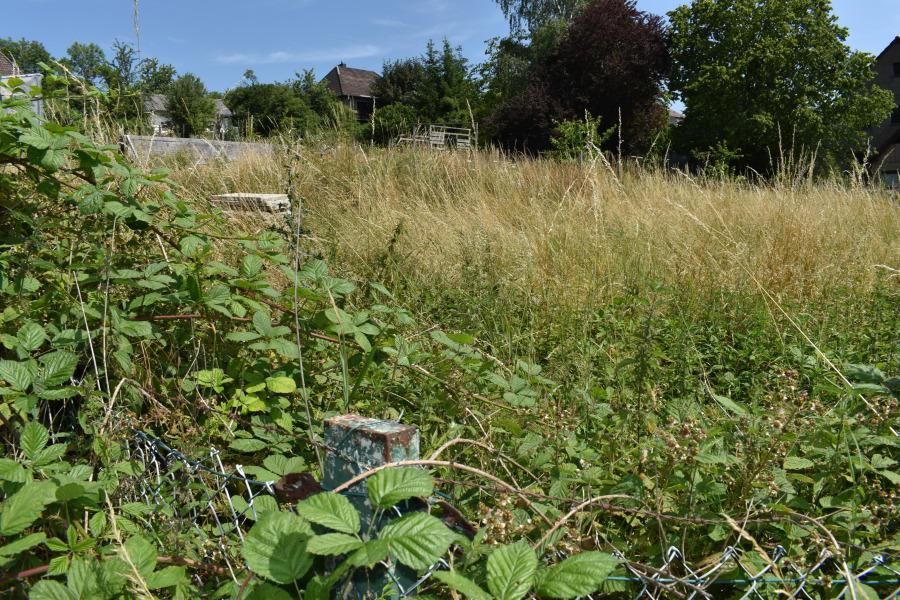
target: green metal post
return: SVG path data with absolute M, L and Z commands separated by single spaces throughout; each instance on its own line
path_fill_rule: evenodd
M 377 466 L 398 461 L 419 459 L 420 438 L 417 427 L 350 414 L 332 418 L 325 421 L 324 432 L 326 451 L 324 464 L 323 485 L 324 489 L 333 489 L 359 474 Z M 396 582 L 405 589 L 409 589 L 415 581 L 416 573 L 400 565 L 392 565 L 390 569 L 380 566 L 370 570 L 358 570 L 348 585 L 336 591 L 341 598 L 362 599 L 380 598 L 387 585 Z M 366 482 L 362 482 L 348 489 L 346 495 L 359 512 L 363 531 L 374 537 L 379 529 L 398 516 L 395 512 L 382 514 L 379 518 L 368 499 Z M 399 594 L 394 590 L 386 597 L 399 598 Z

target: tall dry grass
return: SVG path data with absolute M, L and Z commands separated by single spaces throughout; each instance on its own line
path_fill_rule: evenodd
M 293 164 L 293 186 L 304 207 L 304 227 L 311 231 L 315 246 L 342 272 L 383 279 L 402 276 L 405 285 L 462 289 L 486 284 L 511 295 L 572 307 L 589 307 L 621 294 L 623 290 L 654 283 L 694 293 L 758 293 L 762 287 L 776 298 L 805 302 L 842 289 L 864 294 L 875 282 L 895 278 L 900 264 L 900 214 L 896 200 L 883 191 L 841 181 L 813 182 L 802 177 L 783 177 L 775 185 L 721 177 L 695 178 L 683 173 L 630 165 L 620 170 L 602 161 L 583 164 L 506 158 L 496 153 L 435 153 L 413 150 L 369 150 L 345 145 L 329 152 L 293 152 L 279 160 L 248 159 L 227 165 L 183 165 L 173 175 L 193 195 L 203 197 L 223 191 L 285 191 L 289 166 Z

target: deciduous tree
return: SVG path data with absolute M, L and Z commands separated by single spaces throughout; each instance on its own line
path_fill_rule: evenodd
M 170 89 L 167 107 L 172 124 L 176 132 L 185 137 L 189 137 L 204 133 L 213 121 L 215 117 L 215 105 L 213 99 L 209 97 L 205 85 L 197 76 L 188 73 L 175 80 Z
M 36 73 L 40 72 L 39 63 L 50 63 L 52 59 L 50 54 L 41 42 L 23 39 L 15 40 L 11 38 L 0 38 L 0 51 L 6 54 L 15 60 L 20 70 L 24 73 Z
M 718 148 L 737 160 L 737 165 L 762 171 L 771 169 L 780 149 L 785 152 L 818 151 L 818 156 L 833 164 L 849 157 L 850 151 L 864 143 L 865 129 L 886 119 L 892 106 L 891 94 L 871 85 L 873 56 L 851 50 L 845 43 L 849 32 L 838 24 L 829 0 L 695 0 L 669 13 L 671 24 L 670 44 L 673 61 L 671 87 L 687 106 L 685 122 L 679 127 L 679 140 L 697 154 Z
M 608 127 L 619 124 L 621 114 L 623 149 L 629 152 L 640 152 L 650 145 L 654 133 L 666 123 L 663 101 L 664 83 L 669 63 L 665 40 L 665 27 L 661 17 L 637 10 L 635 0 L 593 0 L 573 21 L 555 48 L 545 56 L 536 58 L 530 79 L 524 91 L 504 104 L 493 121 L 493 126 L 504 145 L 532 151 L 549 149 L 556 122 L 584 118 L 586 111 Z
M 83 44 L 79 42 L 74 42 L 67 50 L 67 55 L 64 61 L 74 74 L 92 85 L 96 85 L 99 81 L 108 65 L 104 51 L 96 43 L 91 43 Z
M 565 22 L 571 21 L 587 3 L 587 0 L 496 0 L 509 22 L 511 33 L 514 38 L 529 36 L 553 20 L 561 20 Z

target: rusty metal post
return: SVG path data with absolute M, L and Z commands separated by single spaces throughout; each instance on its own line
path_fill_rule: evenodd
M 327 419 L 324 424 L 325 452 L 323 486 L 326 490 L 335 488 L 359 474 L 377 466 L 398 461 L 419 459 L 420 436 L 417 427 L 350 414 Z M 371 570 L 357 570 L 348 585 L 337 592 L 343 598 L 359 599 L 380 598 L 388 583 L 398 583 L 405 591 L 415 583 L 416 573 L 400 565 L 392 565 L 390 571 L 384 567 L 377 567 Z M 363 532 L 371 531 L 373 536 L 392 519 L 397 518 L 399 514 L 384 514 L 375 522 L 376 513 L 368 499 L 366 482 L 362 482 L 347 490 L 346 495 L 359 513 Z M 397 591 L 387 597 L 399 598 Z

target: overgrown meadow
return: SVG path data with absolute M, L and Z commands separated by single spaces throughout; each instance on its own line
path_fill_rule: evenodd
M 768 182 L 667 171 L 649 163 L 596 158 L 564 162 L 510 157 L 489 151 L 467 154 L 286 142 L 273 155 L 226 164 L 131 165 L 112 147 L 34 117 L 22 102 L 5 100 L 0 117 L 0 423 L 6 457 L 0 459 L 0 595 L 39 598 L 197 597 L 262 598 L 341 596 L 353 575 L 387 564 L 424 572 L 443 558 L 448 564 L 417 591 L 435 597 L 503 598 L 632 597 L 674 546 L 694 564 L 718 559 L 727 546 L 741 546 L 745 563 L 762 572 L 780 545 L 795 564 L 813 566 L 827 550 L 830 564 L 806 591 L 818 597 L 877 597 L 897 587 L 828 585 L 898 553 L 898 268 L 900 220 L 895 197 L 853 179 L 813 181 L 806 166 L 784 162 L 780 176 Z M 211 540 L 214 525 L 197 516 L 189 527 L 137 492 L 150 478 L 132 453 L 136 431 L 152 435 L 193 457 L 218 449 L 226 469 L 238 464 L 262 482 L 305 470 L 319 480 L 324 418 L 350 412 L 418 425 L 430 470 L 412 467 L 372 473 L 367 497 L 380 516 L 401 503 L 438 492 L 478 529 L 464 536 L 424 509 L 367 530 L 345 496 L 327 491 L 298 502 L 271 502 L 244 517 L 245 536 Z M 294 209 L 289 217 L 222 213 L 208 202 L 210 194 L 235 191 L 288 192 Z M 752 583 L 736 579 L 709 592 L 714 597 L 740 597 Z M 222 567 L 226 559 L 247 567 L 234 575 Z M 681 587 L 654 592 L 678 598 Z

